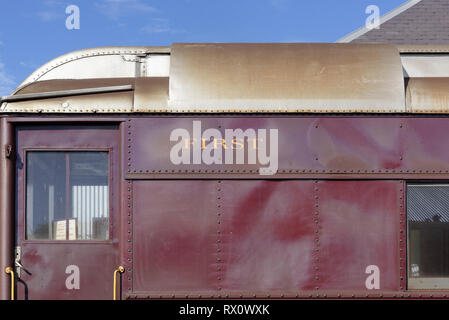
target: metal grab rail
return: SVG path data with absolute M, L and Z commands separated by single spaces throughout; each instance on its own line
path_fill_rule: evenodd
M 114 272 L 113 290 L 113 300 L 117 300 L 117 293 L 116 295 L 117 289 L 117 273 L 124 273 L 125 270 L 123 266 L 119 266 Z
M 12 267 L 7 267 L 4 272 L 11 275 L 11 300 L 15 300 L 15 291 L 14 293 L 15 278 L 14 271 Z
M 59 91 L 45 92 L 13 95 L 9 96 L 0 97 L 0 102 L 12 102 L 32 100 L 39 99 L 53 98 L 70 96 L 75 95 L 83 95 L 101 93 L 105 93 L 127 91 L 133 91 L 133 85 L 123 85 L 121 86 L 99 87 L 95 88 L 91 88 L 68 90 Z

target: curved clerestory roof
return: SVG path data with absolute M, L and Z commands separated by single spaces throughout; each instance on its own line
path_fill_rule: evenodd
M 398 48 L 389 44 L 318 44 L 291 43 L 271 44 L 216 43 L 212 44 L 174 44 L 170 47 L 115 47 L 81 50 L 56 58 L 33 72 L 10 96 L 2 98 L 1 113 L 33 112 L 52 113 L 120 113 L 124 112 L 171 113 L 221 113 L 226 112 L 237 113 L 299 113 L 377 113 L 446 112 L 449 84 L 446 78 L 434 79 L 407 79 L 405 84 L 403 66 Z

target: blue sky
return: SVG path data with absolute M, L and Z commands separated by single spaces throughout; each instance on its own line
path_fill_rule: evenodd
M 198 0 L 13 0 L 2 0 L 0 8 L 2 15 L 0 22 L 0 96 L 7 95 L 38 67 L 48 61 L 60 55 L 79 49 L 103 46 L 134 46 L 169 45 L 175 42 L 333 42 L 365 24 L 367 16 L 365 12 L 366 7 L 373 4 L 379 6 L 382 16 L 407 0 Z M 70 30 L 66 29 L 66 7 L 73 4 L 80 8 L 80 30 Z

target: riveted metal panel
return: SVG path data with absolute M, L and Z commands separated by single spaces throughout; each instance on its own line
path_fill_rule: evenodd
M 215 276 L 215 265 L 213 253 L 216 237 L 217 228 L 216 211 L 216 181 L 134 181 L 133 187 L 133 291 L 200 291 L 213 290 L 217 288 Z
M 348 178 L 352 176 L 357 178 L 377 176 L 382 177 L 425 176 L 449 173 L 449 141 L 440 137 L 446 136 L 449 117 L 409 117 L 325 116 L 321 117 L 305 116 L 262 116 L 256 117 L 232 116 L 222 117 L 200 116 L 183 117 L 147 117 L 131 118 L 127 125 L 129 129 L 127 142 L 128 160 L 125 173 L 129 177 L 186 177 L 192 174 L 235 177 L 260 177 L 259 169 L 267 166 L 259 163 L 250 164 L 246 161 L 238 164 L 235 160 L 230 164 L 223 159 L 221 164 L 214 163 L 207 166 L 203 160 L 198 164 L 193 164 L 191 146 L 189 146 L 190 164 L 173 164 L 170 158 L 170 152 L 175 145 L 183 142 L 180 140 L 170 141 L 170 134 L 176 129 L 184 129 L 193 138 L 193 122 L 201 122 L 201 132 L 212 128 L 218 130 L 223 138 L 227 129 L 262 129 L 278 131 L 278 168 L 277 175 L 265 176 L 269 178 L 297 176 L 314 178 L 318 176 L 323 177 Z
M 122 202 L 121 221 L 122 227 L 121 242 L 120 247 L 121 261 L 122 265 L 125 269 L 125 273 L 123 274 L 122 291 L 120 292 L 128 294 L 128 293 L 132 292 L 133 270 L 133 238 L 133 183 L 131 180 L 127 180 L 122 186 Z
M 449 140 L 444 138 L 447 134 L 449 122 L 449 118 L 445 117 L 413 118 L 411 117 L 403 120 L 403 128 L 405 133 L 404 140 L 401 146 L 403 154 L 403 169 L 409 172 L 418 173 L 432 173 L 432 174 L 448 172 L 449 166 Z
M 133 181 L 134 192 L 133 207 L 133 292 L 146 292 L 159 295 L 169 295 L 185 292 L 207 292 L 218 295 L 222 292 L 245 291 L 251 292 L 274 291 L 293 291 L 310 289 L 313 283 L 313 250 L 314 246 L 313 215 L 313 181 L 212 181 L 196 180 L 192 181 Z
M 404 193 L 402 181 L 321 181 L 316 184 L 318 229 L 317 246 L 319 250 L 319 259 L 317 277 L 317 285 L 322 291 L 329 290 L 354 291 L 367 290 L 372 293 L 377 290 L 390 291 L 400 290 L 400 276 L 404 276 L 404 269 L 400 274 L 400 268 L 405 265 L 399 261 L 404 258 L 400 253 L 401 243 L 406 238 L 400 238 L 399 222 L 403 211 L 401 207 Z M 379 288 L 369 286 L 373 281 L 367 278 L 375 272 L 371 270 L 366 274 L 368 266 L 376 266 L 379 271 Z
M 176 44 L 172 45 L 170 75 L 170 108 L 174 110 L 226 110 L 230 111 L 240 109 L 256 111 L 313 111 L 392 112 L 401 112 L 405 110 L 403 74 L 398 50 L 393 45 L 373 44 L 285 44 Z
M 399 169 L 401 165 L 401 151 L 400 147 L 401 131 L 401 118 L 370 118 L 330 117 L 229 117 L 225 118 L 211 117 L 191 117 L 167 118 L 133 118 L 130 122 L 130 129 L 128 143 L 130 154 L 127 170 L 127 174 L 170 174 L 217 173 L 233 175 L 238 174 L 258 174 L 262 166 L 258 164 L 235 164 L 225 164 L 225 159 L 221 165 L 190 164 L 174 165 L 170 159 L 170 151 L 177 142 L 170 142 L 170 135 L 173 130 L 180 128 L 187 130 L 193 139 L 193 121 L 201 121 L 201 131 L 211 128 L 217 129 L 225 138 L 225 130 L 239 128 L 244 131 L 248 129 L 272 129 L 278 131 L 278 150 L 279 156 L 278 173 L 298 173 L 302 174 L 321 173 L 360 173 L 378 173 L 389 170 Z
M 351 300 L 355 299 L 360 300 L 380 300 L 384 299 L 391 300 L 425 300 L 446 299 L 449 295 L 444 291 L 430 291 L 426 292 L 422 291 L 409 291 L 405 292 L 391 291 L 353 291 L 349 292 L 329 291 L 323 292 L 317 291 L 313 292 L 309 291 L 295 292 L 241 292 L 223 292 L 216 294 L 209 292 L 196 292 L 162 293 L 136 293 L 126 295 L 126 299 L 132 300 L 136 299 L 140 300 L 145 299 L 192 299 L 196 300 L 207 299 L 258 299 L 262 300 L 267 299 L 272 300 L 276 299 L 289 300 L 295 299 L 308 300 L 324 300 L 328 299 L 337 300 Z
M 164 299 L 192 299 L 197 300 L 216 299 L 218 300 L 223 299 L 258 299 L 262 300 L 267 299 L 267 302 L 274 299 L 291 300 L 295 299 L 308 300 L 326 300 L 330 299 L 335 300 L 387 300 L 426 300 L 445 299 L 449 296 L 446 291 L 409 291 L 405 292 L 391 291 L 368 291 L 350 291 L 345 292 L 337 291 L 328 291 L 324 292 L 318 291 L 313 292 L 309 291 L 295 292 L 249 292 L 245 291 L 239 292 L 221 292 L 217 294 L 209 292 L 193 292 L 163 293 L 135 293 L 126 295 L 126 299 L 132 300 L 155 299 L 163 300 Z
M 106 113 L 129 112 L 133 112 L 133 102 L 134 94 L 131 90 L 124 92 L 116 92 L 92 94 L 78 95 L 54 98 L 32 100 L 16 102 L 9 102 L 5 103 L 1 112 L 10 113 Z
M 405 234 L 400 225 L 405 219 L 403 206 L 404 190 L 402 181 L 237 180 L 146 181 L 134 181 L 133 220 L 134 289 L 127 298 L 357 298 L 404 298 L 405 256 Z M 380 288 L 370 290 L 366 285 L 369 276 L 366 272 L 368 266 L 375 266 L 379 269 Z
M 399 227 L 399 255 L 400 265 L 399 269 L 400 285 L 400 290 L 403 291 L 407 289 L 407 227 L 407 221 L 405 204 L 406 198 L 406 185 L 405 180 L 401 180 L 403 181 L 399 181 L 399 208 L 400 212 Z M 446 298 L 446 292 L 444 296 Z
M 297 291 L 314 289 L 314 207 L 314 181 L 245 181 L 237 180 L 235 181 L 224 181 L 218 185 L 218 200 L 216 216 L 218 232 L 216 238 L 215 252 L 216 262 L 216 275 L 220 289 L 228 292 L 239 291 L 261 292 L 266 291 Z
M 397 47 L 399 51 L 401 54 L 412 53 L 449 53 L 449 46 L 447 45 L 398 45 Z

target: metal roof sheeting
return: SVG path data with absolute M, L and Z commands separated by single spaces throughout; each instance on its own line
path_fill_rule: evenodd
M 150 47 L 105 47 L 85 49 L 72 52 L 56 58 L 38 68 L 19 85 L 19 89 L 28 84 L 38 81 L 62 79 L 115 78 L 139 76 L 140 70 L 146 67 L 145 61 L 141 61 L 140 57 L 147 57 L 152 54 L 170 54 L 170 47 Z
M 32 83 L 22 88 L 14 95 L 7 98 L 0 111 L 6 112 L 73 113 L 89 113 L 144 112 L 162 110 L 167 108 L 169 82 L 167 77 L 154 77 L 144 78 L 135 78 L 92 79 L 80 80 L 51 80 Z M 33 95 L 35 99 L 30 99 Z
M 442 59 L 447 59 L 446 55 L 435 55 L 432 47 L 419 47 L 419 56 L 408 54 L 400 56 L 397 47 L 387 44 L 284 44 L 174 44 L 172 48 L 146 47 L 126 48 L 118 47 L 91 49 L 76 52 L 57 58 L 35 71 L 13 95 L 2 99 L 1 112 L 43 112 L 110 113 L 119 112 L 184 113 L 348 113 L 449 113 L 449 74 L 445 65 L 441 64 Z M 115 77 L 103 73 L 104 68 L 115 68 L 108 63 L 110 56 L 120 56 L 120 68 L 126 65 L 128 71 Z M 131 85 L 132 89 L 126 92 L 103 92 L 98 88 Z M 90 66 L 89 77 L 83 78 L 86 71 L 81 70 L 76 75 L 79 59 Z M 70 96 L 71 90 L 80 90 L 86 93 Z M 132 55 L 138 60 L 128 61 L 127 54 Z M 72 70 L 67 74 L 61 71 L 63 67 Z M 405 89 L 403 67 L 407 76 Z M 67 91 L 61 96 L 57 95 L 59 91 Z M 407 52 L 412 49 L 399 47 Z M 155 76 L 167 72 L 167 76 Z M 42 80 L 52 76 L 56 79 Z M 15 100 L 18 95 L 27 95 Z M 442 51 L 448 48 L 435 48 Z M 89 78 L 94 75 L 100 78 Z M 419 58 L 419 64 L 414 63 Z
M 407 111 L 411 113 L 449 113 L 449 78 L 411 78 L 408 82 L 406 90 L 406 99 Z
M 404 72 L 404 76 L 407 78 L 442 78 L 449 77 L 449 55 L 446 53 L 405 53 L 401 55 L 401 59 Z
M 133 112 L 133 100 L 134 94 L 133 90 L 135 78 L 122 78 L 118 79 L 98 79 L 76 80 L 53 80 L 33 82 L 21 88 L 14 97 L 28 97 L 22 100 L 3 103 L 1 107 L 0 112 L 9 113 L 89 113 Z M 81 94 L 67 95 L 64 93 L 76 90 L 83 90 L 87 92 L 91 89 L 94 91 L 98 88 L 111 87 L 123 87 L 131 85 L 131 90 L 125 90 L 105 92 L 96 92 Z M 53 93 L 53 96 L 48 98 L 42 98 L 42 93 Z M 35 99 L 27 98 L 35 94 Z
M 371 44 L 285 44 L 173 44 L 171 52 L 170 87 L 169 109 L 190 109 L 203 111 L 216 110 L 228 111 L 244 109 L 248 111 L 275 112 L 279 111 L 294 112 L 398 112 L 405 111 L 404 82 L 399 52 L 393 45 Z

